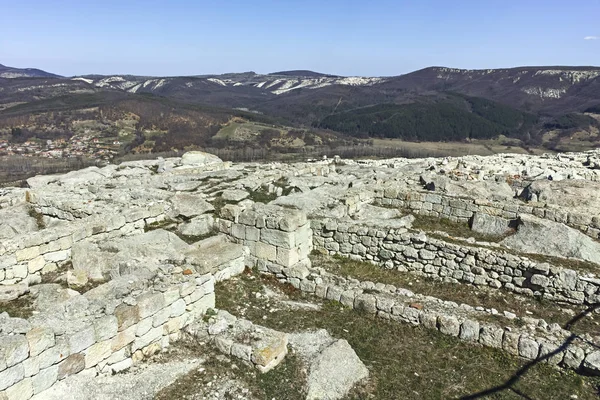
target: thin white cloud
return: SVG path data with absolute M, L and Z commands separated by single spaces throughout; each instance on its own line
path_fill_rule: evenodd
M 587 36 L 583 38 L 585 39 L 583 40 L 596 40 L 600 39 L 600 37 L 596 36 Z

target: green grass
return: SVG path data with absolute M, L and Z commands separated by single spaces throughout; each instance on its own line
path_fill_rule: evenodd
M 261 399 L 303 400 L 306 396 L 304 388 L 304 372 L 302 362 L 293 354 L 288 354 L 282 363 L 268 373 L 260 374 L 257 370 L 235 358 L 228 359 L 214 350 L 200 345 L 192 340 L 189 340 L 174 344 L 188 356 L 202 355 L 206 360 L 202 365 L 201 369 L 196 369 L 178 379 L 172 384 L 164 388 L 155 396 L 154 400 L 199 399 L 198 393 L 210 392 L 209 381 L 214 386 L 214 381 L 237 381 L 252 394 L 252 398 Z M 225 399 L 236 399 L 241 398 L 226 395 Z M 249 398 L 246 394 L 243 398 Z M 163 361 L 168 362 L 168 358 Z
M 445 232 L 452 236 L 467 238 L 473 237 L 476 241 L 494 242 L 498 242 L 504 239 L 507 235 L 501 236 L 496 236 L 480 234 L 470 229 L 468 223 L 455 222 L 445 218 L 441 218 L 417 214 L 413 214 L 415 219 L 412 225 L 413 229 L 429 232 L 440 231 Z M 406 210 L 407 213 L 412 213 L 412 210 Z
M 458 303 L 462 303 L 474 306 L 481 306 L 487 309 L 494 308 L 501 312 L 508 311 L 515 313 L 520 317 L 527 316 L 542 319 L 549 323 L 557 323 L 563 326 L 575 315 L 584 311 L 587 307 L 567 304 L 560 304 L 544 298 L 521 296 L 502 289 L 481 288 L 472 285 L 456 283 L 449 283 L 394 270 L 389 270 L 367 262 L 355 261 L 345 257 L 337 256 L 332 257 L 314 254 L 310 257 L 314 267 L 321 267 L 337 276 L 350 277 L 363 281 L 388 284 L 408 289 L 416 293 Z M 593 334 L 600 331 L 600 316 L 592 315 L 582 319 L 570 329 L 574 332 L 580 334 L 587 333 Z M 499 323 L 503 326 L 517 326 L 523 323 L 519 318 L 511 321 L 499 315 L 490 314 L 481 318 L 482 320 Z
M 220 282 L 216 289 L 217 306 L 237 315 L 244 311 L 244 317 L 256 323 L 275 329 L 289 332 L 310 329 L 326 329 L 333 337 L 346 339 L 370 370 L 370 378 L 367 384 L 355 389 L 348 399 L 449 399 L 458 398 L 497 386 L 507 381 L 524 365 L 525 361 L 508 355 L 499 350 L 466 343 L 435 331 L 400 323 L 382 320 L 342 307 L 339 303 L 325 302 L 320 311 L 286 310 L 272 306 L 263 296 L 257 299 L 254 293 L 262 290 L 263 285 L 280 288 L 272 279 L 264 279 L 252 275 L 243 275 L 240 279 Z M 600 382 L 598 378 L 589 378 L 558 370 L 543 364 L 537 364 L 519 379 L 514 387 L 532 399 L 569 399 L 571 395 L 577 395 L 579 399 L 597 399 Z M 523 399 L 512 391 L 505 390 L 487 398 L 504 399 Z M 285 287 L 292 298 L 304 298 L 302 294 Z M 274 398 L 287 398 L 281 394 Z
M 269 193 L 266 188 L 260 187 L 260 188 L 254 191 L 250 191 L 249 194 L 248 199 L 249 199 L 255 202 L 258 202 L 266 204 L 276 199 L 277 197 L 276 193 Z

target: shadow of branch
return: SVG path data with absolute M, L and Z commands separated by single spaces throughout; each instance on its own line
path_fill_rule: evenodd
M 470 400 L 483 398 L 502 391 L 509 390 L 520 396 L 524 399 L 533 400 L 532 398 L 514 387 L 514 386 L 528 371 L 536 365 L 547 360 L 560 353 L 566 350 L 575 339 L 584 339 L 575 334 L 568 336 L 561 345 L 553 351 L 541 357 L 531 361 L 526 364 L 512 375 L 507 381 L 500 385 L 482 391 L 477 393 L 461 397 L 460 400 Z M 600 308 L 600 303 L 591 305 L 580 313 L 567 322 L 563 328 L 568 331 L 583 318 Z M 586 340 L 584 341 L 596 347 L 600 347 Z

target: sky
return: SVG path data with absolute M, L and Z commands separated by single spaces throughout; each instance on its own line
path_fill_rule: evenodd
M 127 74 L 161 76 L 193 75 L 251 71 L 262 73 L 296 69 L 305 69 L 338 75 L 393 76 L 430 66 L 476 69 L 540 65 L 571 65 L 600 66 L 600 0 L 502 0 L 416 0 L 410 1 L 394 0 L 286 0 L 154 1 L 122 0 L 118 1 L 0 0 L 0 64 L 16 67 L 32 67 L 67 76 L 90 74 Z

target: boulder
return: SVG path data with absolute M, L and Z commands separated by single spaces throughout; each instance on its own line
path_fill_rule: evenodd
M 368 377 L 368 370 L 345 339 L 339 340 L 331 337 L 326 330 L 317 330 L 290 334 L 290 345 L 308 367 L 309 371 L 307 382 L 307 399 L 314 400 L 331 400 L 344 398 L 354 385 Z
M 516 221 L 512 221 L 504 218 L 483 213 L 477 212 L 474 215 L 471 221 L 471 229 L 476 232 L 482 234 L 492 236 L 503 236 L 513 231 L 513 226 L 516 226 Z
M 358 357 L 347 341 L 342 339 L 336 341 L 332 344 L 324 349 L 315 359 L 311 365 L 307 382 L 307 400 L 335 400 L 343 398 L 357 383 L 368 377 L 369 373 L 366 367 Z
M 600 243 L 592 239 L 579 231 L 560 223 L 538 218 L 530 215 L 524 214 L 519 219 L 516 233 L 501 241 L 500 244 L 519 251 L 527 253 L 534 253 L 560 257 L 575 258 L 600 264 Z
M 212 154 L 204 152 L 198 151 L 192 151 L 184 154 L 181 159 L 181 164 L 186 166 L 189 165 L 204 165 L 224 162 L 218 157 Z

